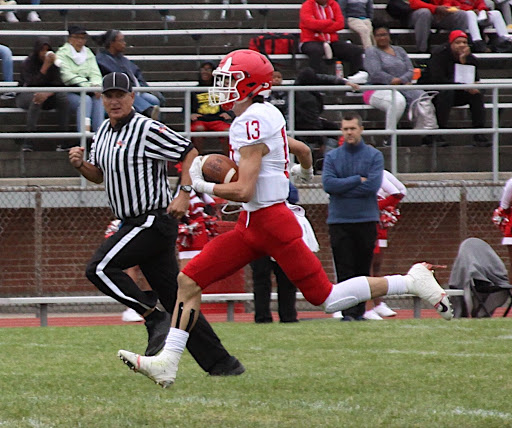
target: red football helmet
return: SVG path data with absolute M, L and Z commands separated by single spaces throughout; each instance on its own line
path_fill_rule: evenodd
M 232 108 L 235 101 L 253 98 L 257 95 L 267 96 L 270 95 L 272 83 L 272 77 L 274 69 L 267 57 L 253 50 L 237 50 L 226 55 L 220 63 L 217 69 L 213 71 L 214 85 L 209 91 L 209 101 L 211 105 L 221 105 L 228 110 Z

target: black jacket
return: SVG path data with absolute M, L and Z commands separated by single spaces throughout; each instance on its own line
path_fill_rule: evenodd
M 43 63 L 39 58 L 39 53 L 46 44 L 51 51 L 52 49 L 49 37 L 38 37 L 34 45 L 33 51 L 23 62 L 21 66 L 20 79 L 20 86 L 33 87 L 53 87 L 64 86 L 64 85 L 60 77 L 60 69 L 54 65 L 50 66 L 46 74 L 42 74 L 40 71 Z
M 427 66 L 417 84 L 428 84 L 432 83 L 439 84 L 445 84 L 454 83 L 455 64 L 461 62 L 453 56 L 449 43 L 446 43 L 434 48 L 430 58 L 427 63 Z M 478 59 L 471 53 L 466 59 L 466 65 L 474 65 L 476 69 L 475 74 L 475 82 L 479 82 L 478 67 Z

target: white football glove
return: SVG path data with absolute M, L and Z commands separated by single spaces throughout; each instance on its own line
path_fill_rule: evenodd
M 313 167 L 311 167 L 307 169 L 303 168 L 300 164 L 296 164 L 291 168 L 291 172 L 292 176 L 299 180 L 302 183 L 308 183 L 312 181 L 313 177 Z
M 205 181 L 203 176 L 202 169 L 202 156 L 197 156 L 193 161 L 190 167 L 189 172 L 192 182 L 192 186 L 196 192 L 201 193 L 205 193 L 213 195 L 213 190 L 215 183 Z

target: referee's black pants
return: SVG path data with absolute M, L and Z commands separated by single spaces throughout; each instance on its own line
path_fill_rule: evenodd
M 179 270 L 175 254 L 175 247 L 177 236 L 177 220 L 165 214 L 165 210 L 159 210 L 138 217 L 125 220 L 119 231 L 103 242 L 89 262 L 86 269 L 86 276 L 99 290 L 142 315 L 149 309 L 154 307 L 159 299 L 166 310 L 172 314 L 177 299 L 177 275 Z M 208 371 L 221 361 L 231 357 L 201 312 L 196 324 L 190 334 L 187 344 L 187 349 L 203 370 Z M 138 265 L 154 291 L 142 291 L 124 270 Z
M 330 240 L 338 283 L 339 282 L 358 276 L 369 276 L 377 235 L 376 222 L 365 222 L 363 223 L 351 223 L 329 224 L 329 230 Z M 365 301 L 355 306 L 342 311 L 343 316 L 349 316 L 355 319 L 359 319 L 364 315 L 365 309 Z

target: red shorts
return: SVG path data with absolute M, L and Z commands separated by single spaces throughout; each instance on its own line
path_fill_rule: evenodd
M 234 229 L 216 237 L 206 245 L 201 253 L 188 263 L 182 272 L 193 280 L 203 289 L 212 283 L 227 277 L 245 266 L 250 262 L 266 255 L 273 257 L 283 270 L 294 285 L 298 287 L 308 301 L 316 306 L 322 304 L 331 292 L 332 286 L 318 258 L 311 252 L 302 239 L 302 230 L 293 213 L 288 209 L 283 202 L 251 213 L 242 212 Z
M 196 129 L 201 127 L 204 131 L 222 132 L 230 129 L 230 124 L 220 120 L 214 121 L 205 121 L 197 120 L 192 122 L 191 123 L 191 131 L 194 132 L 198 130 Z

